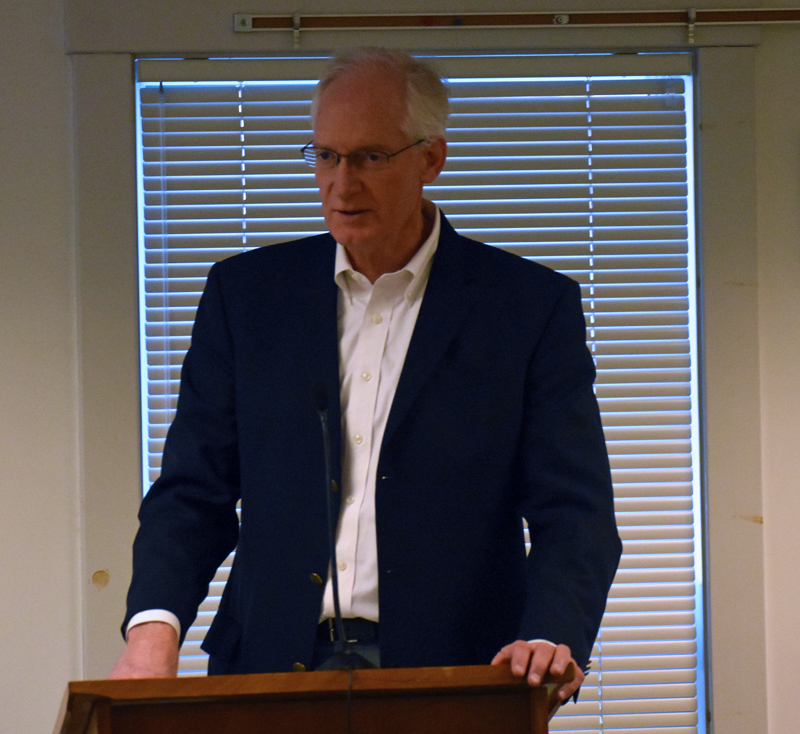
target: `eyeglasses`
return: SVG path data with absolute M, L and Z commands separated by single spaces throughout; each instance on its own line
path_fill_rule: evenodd
M 425 142 L 425 139 L 421 139 L 393 153 L 387 153 L 381 150 L 365 149 L 356 150 L 348 154 L 340 154 L 326 148 L 318 147 L 310 143 L 301 149 L 305 161 L 310 167 L 329 170 L 334 169 L 342 159 L 346 158 L 352 167 L 359 170 L 370 171 L 379 170 L 387 167 L 391 159 L 421 143 Z

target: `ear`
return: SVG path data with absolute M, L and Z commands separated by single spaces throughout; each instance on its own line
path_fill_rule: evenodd
M 445 164 L 447 156 L 447 144 L 444 137 L 437 137 L 430 141 L 424 150 L 424 163 L 421 175 L 421 180 L 423 184 L 428 184 L 433 182 L 438 176 Z

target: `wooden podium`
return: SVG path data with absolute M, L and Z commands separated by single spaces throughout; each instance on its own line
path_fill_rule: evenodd
M 54 734 L 496 734 L 547 734 L 550 709 L 556 705 L 553 683 L 572 679 L 572 669 L 561 679 L 547 679 L 542 687 L 532 688 L 511 674 L 507 666 L 467 666 L 461 667 L 337 671 L 114 681 L 88 681 L 70 682 Z

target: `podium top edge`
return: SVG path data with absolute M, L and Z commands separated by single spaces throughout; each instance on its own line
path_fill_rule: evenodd
M 68 683 L 67 696 L 86 696 L 119 701 L 135 701 L 237 696 L 281 697 L 285 696 L 332 695 L 346 692 L 349 685 L 349 671 L 319 671 L 282 673 L 192 677 L 168 679 L 112 680 L 76 681 Z M 352 694 L 378 692 L 384 695 L 393 693 L 453 690 L 509 689 L 516 690 L 527 687 L 525 680 L 513 676 L 508 666 L 492 665 L 424 668 L 389 668 L 352 671 Z M 566 674 L 558 679 L 548 675 L 543 684 L 561 682 L 573 679 L 574 671 L 569 669 Z

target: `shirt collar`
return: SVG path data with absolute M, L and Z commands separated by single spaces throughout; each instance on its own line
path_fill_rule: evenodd
M 427 283 L 433 256 L 438 246 L 439 237 L 441 228 L 441 218 L 440 209 L 436 207 L 433 225 L 429 236 L 407 264 L 396 273 L 406 273 L 410 277 L 408 286 L 405 291 L 407 302 L 412 303 L 421 296 Z M 337 242 L 336 251 L 334 280 L 341 291 L 352 301 L 351 285 L 352 279 L 356 275 L 345 249 L 341 244 Z

